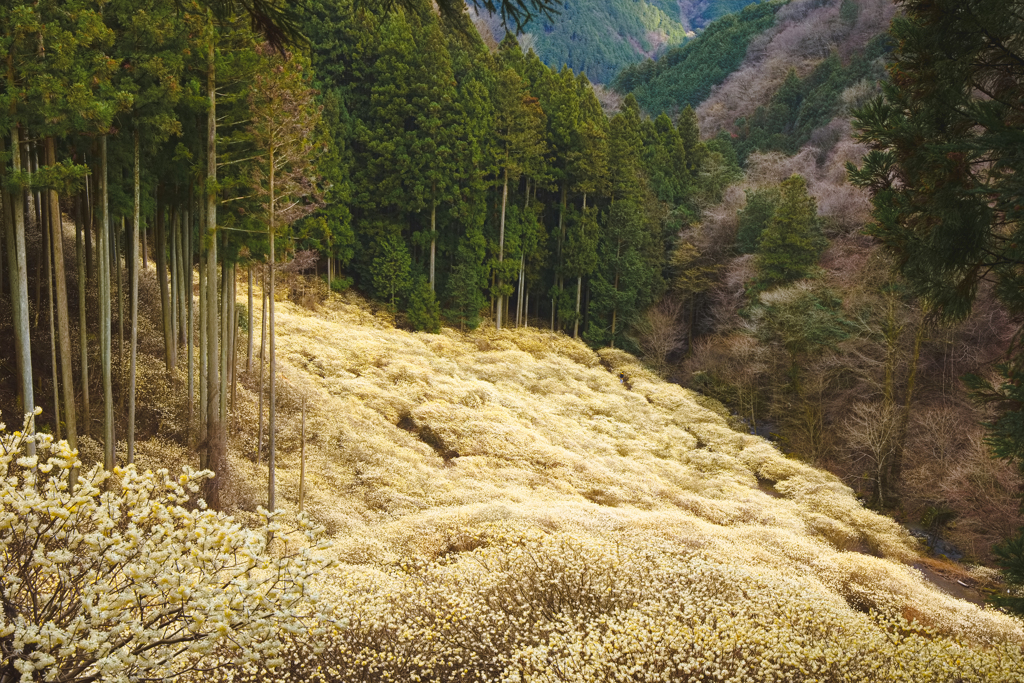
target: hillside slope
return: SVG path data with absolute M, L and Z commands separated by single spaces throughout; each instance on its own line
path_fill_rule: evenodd
M 532 47 L 544 63 L 557 69 L 566 64 L 576 73 L 585 72 L 593 83 L 608 83 L 626 66 L 651 58 L 656 58 L 667 49 L 683 44 L 716 19 L 742 9 L 756 0 L 703 0 L 696 2 L 681 0 L 580 0 L 566 3 L 552 20 L 536 20 L 519 39 L 524 48 Z M 489 35 L 499 42 L 505 34 L 499 22 L 494 17 L 477 22 L 482 34 Z
M 306 508 L 333 532 L 339 566 L 320 588 L 338 604 L 346 622 L 326 655 L 330 680 L 608 680 L 635 667 L 668 680 L 722 673 L 720 680 L 787 680 L 807 669 L 855 680 L 915 680 L 954 669 L 960 680 L 1013 680 L 1023 663 L 1024 630 L 1019 622 L 939 592 L 907 563 L 918 560 L 914 541 L 895 522 L 865 509 L 836 477 L 781 455 L 769 442 L 734 431 L 720 408 L 693 392 L 660 380 L 621 351 L 593 351 L 561 335 L 536 330 L 405 333 L 353 296 L 332 298 L 313 313 L 282 299 L 278 308 L 279 361 L 278 494 L 289 516 L 296 510 L 300 464 L 300 405 L 307 409 Z M 256 371 L 240 385 L 231 438 L 227 501 L 242 518 L 266 499 L 266 463 L 255 464 Z M 189 455 L 159 437 L 139 455 L 143 464 L 167 466 Z

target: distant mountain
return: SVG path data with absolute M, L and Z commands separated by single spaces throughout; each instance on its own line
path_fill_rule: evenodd
M 649 59 L 656 58 L 669 49 L 682 45 L 699 33 L 711 22 L 725 15 L 739 11 L 758 0 L 568 0 L 557 17 L 550 21 L 536 21 L 519 37 L 524 49 L 532 47 L 546 64 L 556 68 L 566 64 L 575 72 L 585 72 L 592 82 L 609 83 L 624 67 Z M 504 29 L 490 17 L 477 22 L 482 33 L 488 33 L 498 42 L 504 35 Z

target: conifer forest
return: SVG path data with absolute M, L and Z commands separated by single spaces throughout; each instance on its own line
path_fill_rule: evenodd
M 714 0 L 702 3 L 521 0 L 11 0 L 0 7 L 0 681 L 402 681 L 542 683 L 608 681 L 1020 681 L 1024 667 L 1024 426 L 1021 391 L 1020 169 L 1024 1 L 1018 0 Z

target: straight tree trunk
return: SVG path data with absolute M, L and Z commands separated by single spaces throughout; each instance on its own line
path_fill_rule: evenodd
M 40 315 L 42 308 L 41 288 L 42 284 L 42 264 L 46 258 L 45 251 L 35 253 L 36 261 L 35 317 L 33 326 L 38 328 Z M 28 193 L 32 198 L 36 228 L 39 232 L 44 245 L 48 239 L 43 222 L 47 220 L 44 214 L 44 210 L 38 190 L 33 189 Z M 38 173 L 39 166 L 35 143 L 30 141 L 26 143 L 26 167 L 33 176 Z
M 53 243 L 48 226 L 41 223 L 40 227 L 43 238 L 43 251 L 45 255 L 47 284 L 46 285 L 50 339 L 54 409 L 54 434 L 57 441 L 61 440 L 60 388 L 58 378 L 57 342 L 54 315 L 53 261 Z M 48 209 L 44 216 L 45 223 L 51 223 Z
M 306 400 L 303 396 L 301 407 L 301 425 L 300 448 L 300 470 L 299 493 L 299 512 L 302 513 L 304 506 L 305 480 L 305 465 L 306 457 L 305 450 L 306 440 L 305 436 L 306 428 Z
M 264 270 L 261 287 L 261 327 L 259 361 L 259 390 L 258 413 L 258 441 L 255 461 L 258 463 L 263 452 L 264 432 L 263 412 L 264 394 L 264 372 L 267 318 L 267 277 L 266 270 Z
M 42 267 L 45 251 L 45 246 L 44 250 L 35 253 L 36 278 L 35 283 L 35 314 L 32 327 L 38 328 L 40 315 L 42 308 Z M 48 238 L 43 227 L 44 218 L 42 214 L 43 209 L 39 197 L 39 193 L 34 189 L 26 193 L 26 202 L 28 202 L 28 196 L 32 198 L 35 226 L 40 234 L 41 242 L 45 245 Z M 33 176 L 38 170 L 38 166 L 34 151 L 34 143 L 26 142 L 27 150 L 25 156 L 26 168 Z
M 13 192 L 5 192 L 4 204 L 6 231 L 6 243 L 8 247 L 8 272 L 14 321 L 15 345 L 22 413 L 29 420 L 28 429 L 34 432 L 34 409 L 35 405 L 32 373 L 27 275 L 28 271 L 25 238 L 25 216 L 22 199 Z M 20 130 L 16 123 L 11 129 L 12 169 L 15 176 L 21 172 Z M 8 62 L 8 83 L 13 82 L 13 66 L 9 55 Z M 29 440 L 28 449 L 30 455 L 35 453 L 35 443 Z M 13 102 L 11 108 L 11 118 L 15 118 L 16 112 Z M 17 190 L 22 196 L 25 190 Z
M 143 269 L 148 268 L 147 253 L 147 231 L 145 225 L 140 226 L 141 238 L 141 248 L 140 248 L 142 260 L 142 265 Z
M 87 322 L 86 299 L 86 274 L 85 257 L 83 240 L 86 236 L 82 219 L 82 208 L 83 193 L 75 194 L 74 208 L 76 227 L 76 251 L 78 282 L 79 329 L 80 362 L 82 393 L 82 426 L 84 434 L 89 435 L 91 430 L 89 387 Z
M 178 276 L 178 245 L 175 234 L 178 216 L 176 206 L 171 202 L 168 211 L 167 222 L 164 229 L 164 238 L 167 245 L 169 259 L 168 263 L 171 342 L 174 349 L 175 368 L 177 365 L 177 350 L 179 346 L 179 318 L 178 314 L 180 294 Z
M 215 30 L 211 23 L 210 27 L 211 35 L 208 47 L 207 90 L 209 101 L 207 124 L 206 212 L 207 280 L 207 298 L 208 394 L 207 417 L 207 468 L 217 474 L 220 470 L 226 447 L 223 423 L 220 418 L 222 398 L 220 391 L 220 379 L 217 364 L 219 356 L 218 334 L 219 324 L 217 309 L 217 203 L 216 184 L 217 180 Z M 219 482 L 216 477 L 206 480 L 205 493 L 206 502 L 212 509 L 219 509 Z
M 183 211 L 179 208 L 176 213 L 177 219 L 174 234 L 177 258 L 176 263 L 177 278 L 178 324 L 178 346 L 183 348 L 186 344 L 187 316 L 186 297 L 191 297 L 191 279 L 186 280 L 186 273 L 190 274 L 191 270 L 186 270 L 186 260 L 184 234 L 184 227 L 187 222 L 187 211 Z
M 248 286 L 247 291 L 248 297 L 247 320 L 247 348 L 246 371 L 247 377 L 251 375 L 252 371 L 253 347 L 254 338 L 253 327 L 253 304 L 254 300 L 253 293 L 253 277 L 251 261 L 247 268 L 247 282 Z
M 504 173 L 504 177 L 499 234 L 499 265 L 503 262 L 504 233 L 505 227 L 506 209 L 508 190 L 508 168 L 506 167 Z M 504 296 L 500 293 L 497 299 L 496 324 L 496 330 L 501 330 Z M 499 275 L 498 282 L 498 286 L 499 292 L 502 285 L 502 281 Z
M 220 370 L 220 422 L 226 429 L 228 396 L 227 392 L 229 376 L 228 362 L 230 355 L 230 340 L 231 342 L 229 311 L 230 285 L 230 267 L 226 260 L 223 260 L 221 266 L 221 284 L 220 291 L 221 297 L 219 302 L 221 307 L 220 318 L 221 323 Z M 225 233 L 223 245 L 226 257 L 227 240 Z
M 268 424 L 269 475 L 268 496 L 268 511 L 275 511 L 276 457 L 275 429 L 276 425 L 276 356 L 275 333 L 275 234 L 274 215 L 275 189 L 274 185 L 275 177 L 274 152 L 272 147 L 269 152 L 269 254 L 269 381 Z
M 208 393 L 208 346 L 206 342 L 207 328 L 207 313 L 208 309 L 206 279 L 206 257 L 201 252 L 199 260 L 199 378 L 200 404 L 200 439 L 205 442 L 207 435 Z M 206 469 L 206 450 L 200 450 L 200 469 Z M 200 219 L 201 227 L 206 223 L 201 214 Z M 205 228 L 202 229 L 201 236 L 205 236 Z M 199 247 L 202 248 L 202 241 Z
M 521 248 L 521 253 L 517 292 L 516 325 L 517 328 L 521 326 L 521 322 L 523 315 L 523 308 L 525 281 L 525 246 L 524 241 L 521 236 L 520 242 Z M 528 210 L 530 198 L 530 187 L 529 178 L 527 178 L 526 185 L 526 197 L 524 205 L 524 212 Z
M 0 254 L 5 254 L 8 252 L 4 249 L 6 234 L 6 214 L 0 217 L 0 222 L 4 227 L 0 231 Z M 0 256 L 0 296 L 2 296 L 4 291 L 3 276 L 4 265 L 2 256 Z M 7 201 L 5 193 L 0 196 L 0 209 L 6 211 L 5 205 Z M 0 151 L 4 146 L 1 136 L 0 137 Z M 0 171 L 0 179 L 5 174 Z
M 431 239 L 430 252 L 429 275 L 429 282 L 431 291 L 435 291 L 435 266 L 436 244 L 436 199 L 433 198 L 434 190 L 434 185 L 432 187 L 431 222 Z
M 582 284 L 582 275 L 578 275 L 577 284 L 576 300 L 573 339 L 578 339 L 579 337 L 580 308 Z M 585 216 L 586 210 L 586 200 L 587 196 L 585 192 L 583 194 L 583 213 Z
M 135 420 L 136 408 L 136 380 L 138 321 L 138 289 L 139 277 L 138 258 L 132 258 L 133 264 L 131 270 L 131 304 L 130 308 L 131 326 L 128 396 L 127 451 L 126 458 L 128 464 L 132 464 L 134 460 Z M 140 142 L 138 126 L 133 134 L 133 213 L 131 242 L 133 250 L 139 246 L 141 214 L 140 183 Z
M 100 325 L 101 370 L 104 394 L 104 468 L 111 472 L 115 464 L 115 443 L 113 403 L 111 376 L 111 329 L 110 254 L 109 243 L 110 227 L 108 197 L 107 136 L 103 135 L 100 139 L 101 166 L 99 200 L 102 219 L 97 231 L 98 236 L 97 253 L 98 261 Z
M 191 446 L 191 433 L 193 418 L 193 409 L 195 397 L 194 336 L 195 332 L 194 317 L 193 266 L 192 227 L 190 210 L 192 205 L 192 187 L 190 183 L 188 202 L 188 207 L 185 212 L 184 221 L 186 231 L 185 236 L 186 289 L 187 303 L 186 313 L 187 343 L 186 349 L 187 357 L 188 413 L 187 443 Z
M 172 320 L 172 308 L 167 276 L 167 246 L 165 220 L 165 209 L 162 196 L 162 189 L 158 187 L 155 226 L 155 248 L 156 274 L 160 293 L 161 305 L 161 316 L 164 341 L 165 363 L 166 372 L 169 376 L 176 364 Z
M 118 317 L 119 349 L 119 362 L 118 371 L 120 388 L 119 407 L 118 415 L 124 415 L 125 400 L 124 383 L 124 371 L 125 367 L 124 358 L 124 303 L 122 282 L 121 249 L 121 236 L 124 232 L 125 221 L 122 215 L 121 222 L 121 230 L 119 231 L 115 228 L 112 242 L 114 263 L 116 268 L 116 274 Z
M 72 449 L 77 449 L 77 421 L 73 375 L 70 326 L 63 245 L 63 236 L 61 216 L 57 192 L 51 188 L 49 195 L 51 222 L 51 240 L 53 247 L 54 271 L 56 291 L 57 316 L 62 376 L 62 383 L 64 391 L 64 410 L 67 440 Z M 47 166 L 56 165 L 54 139 L 48 136 L 45 149 Z
M 238 325 L 236 305 L 237 293 L 236 265 L 232 264 L 231 269 L 229 311 L 229 325 L 231 342 L 228 367 L 230 375 L 231 393 L 231 410 L 233 416 L 235 409 L 235 403 L 237 392 L 237 347 Z
M 95 275 L 95 264 L 92 252 L 92 234 L 95 230 L 98 194 L 97 189 L 99 181 L 97 173 L 91 173 L 87 179 L 84 188 L 84 217 L 83 235 L 84 243 L 87 280 L 93 280 Z M 96 169 L 95 165 L 90 168 Z

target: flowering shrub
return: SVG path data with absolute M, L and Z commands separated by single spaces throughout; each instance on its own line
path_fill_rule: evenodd
M 242 527 L 230 518 L 206 509 L 201 500 L 189 506 L 189 496 L 210 473 L 187 470 L 173 478 L 166 470 L 141 472 L 131 466 L 108 473 L 97 466 L 81 474 L 74 490 L 69 485 L 69 474 L 82 464 L 64 441 L 55 444 L 50 436 L 7 431 L 0 423 L 0 635 L 0 681 L 123 681 L 173 677 L 214 666 L 258 660 L 273 668 L 286 641 L 316 640 L 327 632 L 326 610 L 319 608 L 309 580 L 328 564 L 316 551 L 324 547 L 319 529 L 300 517 L 300 542 L 276 540 L 271 554 L 266 545 L 270 533 L 284 540 L 286 530 L 265 512 L 265 528 L 257 532 Z M 27 456 L 27 443 L 36 442 L 35 455 Z

